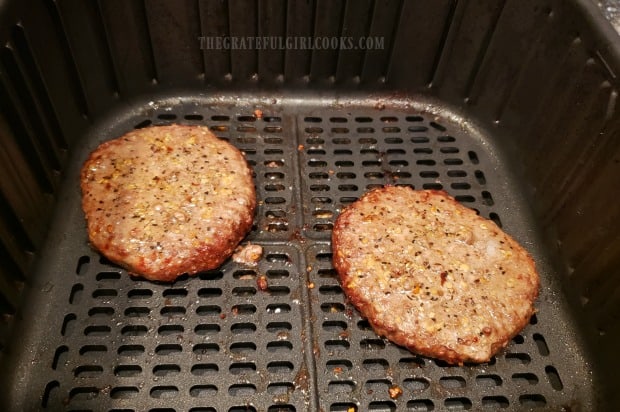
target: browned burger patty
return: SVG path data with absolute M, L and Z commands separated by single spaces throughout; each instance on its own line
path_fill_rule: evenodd
M 101 144 L 88 158 L 81 171 L 82 205 L 87 221 L 89 239 L 92 245 L 110 260 L 126 268 L 131 274 L 140 275 L 151 280 L 172 281 L 185 272 L 191 274 L 217 267 L 232 254 L 235 248 L 251 228 L 256 204 L 256 195 L 251 172 L 242 153 L 230 144 L 214 136 L 207 127 L 173 125 L 147 128 L 132 131 L 121 137 Z
M 332 236 L 333 262 L 346 295 L 378 334 L 419 354 L 444 360 L 454 364 L 466 362 L 486 362 L 526 325 L 535 310 L 533 304 L 538 295 L 539 279 L 533 260 L 523 248 L 493 222 L 477 215 L 474 211 L 463 206 L 443 191 L 415 191 L 409 188 L 388 186 L 369 192 L 344 210 L 337 219 Z

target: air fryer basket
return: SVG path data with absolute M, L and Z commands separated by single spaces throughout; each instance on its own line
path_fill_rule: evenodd
M 140 411 L 243 411 L 544 410 L 611 410 L 618 401 L 615 349 L 620 342 L 617 326 L 620 286 L 617 202 L 620 145 L 616 73 L 620 65 L 617 37 L 590 2 L 493 0 L 475 2 L 378 0 L 352 1 L 109 1 L 5 1 L 0 14 L 0 37 L 6 41 L 0 55 L 0 307 L 3 312 L 1 410 Z M 330 229 L 340 211 L 368 190 L 386 184 L 447 190 L 461 202 L 498 223 L 532 253 L 542 276 L 541 294 L 529 325 L 489 363 L 459 367 L 416 355 L 377 336 L 344 297 L 331 263 Z M 80 201 L 79 170 L 88 153 L 100 143 L 136 128 L 173 123 L 204 125 L 242 150 L 253 170 L 259 203 L 254 226 L 245 241 L 262 245 L 265 254 L 255 269 L 228 261 L 219 268 L 167 284 L 135 279 L 89 248 Z M 385 39 L 379 50 L 201 50 L 200 36 L 375 36 Z M 266 291 L 256 285 L 259 275 L 267 277 Z

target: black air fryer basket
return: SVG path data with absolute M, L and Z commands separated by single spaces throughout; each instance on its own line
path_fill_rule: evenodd
M 104 411 L 237 412 L 494 410 L 610 411 L 618 409 L 620 327 L 620 110 L 618 106 L 619 38 L 591 0 L 299 0 L 99 0 L 0 0 L 0 342 L 1 346 L 0 407 L 2 411 Z M 369 189 L 387 184 L 446 190 L 460 202 L 499 224 L 532 254 L 541 273 L 542 288 L 531 323 L 487 364 L 455 366 L 414 354 L 377 336 L 344 296 L 332 265 L 330 235 L 337 214 Z M 96 145 L 134 129 L 172 123 L 203 125 L 242 150 L 253 169 L 259 204 L 249 241 L 265 248 L 263 257 L 255 269 L 228 261 L 219 268 L 167 284 L 134 279 L 90 248 L 80 205 L 79 169 Z M 268 278 L 266 291 L 256 285 L 260 275 Z M 248 44 L 266 36 L 271 43 Z

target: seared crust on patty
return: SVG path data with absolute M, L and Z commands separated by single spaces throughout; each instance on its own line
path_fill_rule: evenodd
M 101 144 L 84 163 L 81 172 L 82 206 L 86 216 L 90 243 L 110 260 L 124 267 L 133 275 L 140 275 L 151 280 L 172 281 L 184 273 L 193 274 L 218 267 L 226 260 L 251 228 L 256 204 L 256 195 L 251 171 L 242 153 L 232 145 L 214 136 L 207 127 L 172 125 L 146 128 L 132 131 L 119 138 Z
M 419 354 L 444 360 L 453 364 L 488 361 L 529 323 L 539 291 L 539 278 L 532 258 L 519 244 L 492 221 L 482 218 L 443 191 L 413 190 L 406 187 L 387 186 L 369 192 L 345 209 L 337 218 L 332 236 L 333 262 L 346 296 L 369 322 L 376 333 Z

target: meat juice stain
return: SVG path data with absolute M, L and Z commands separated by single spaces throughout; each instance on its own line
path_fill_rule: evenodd
M 302 244 L 303 244 L 306 242 L 306 238 L 303 236 L 300 228 L 296 228 L 291 234 L 291 235 L 289 238 L 290 241 L 297 241 Z

